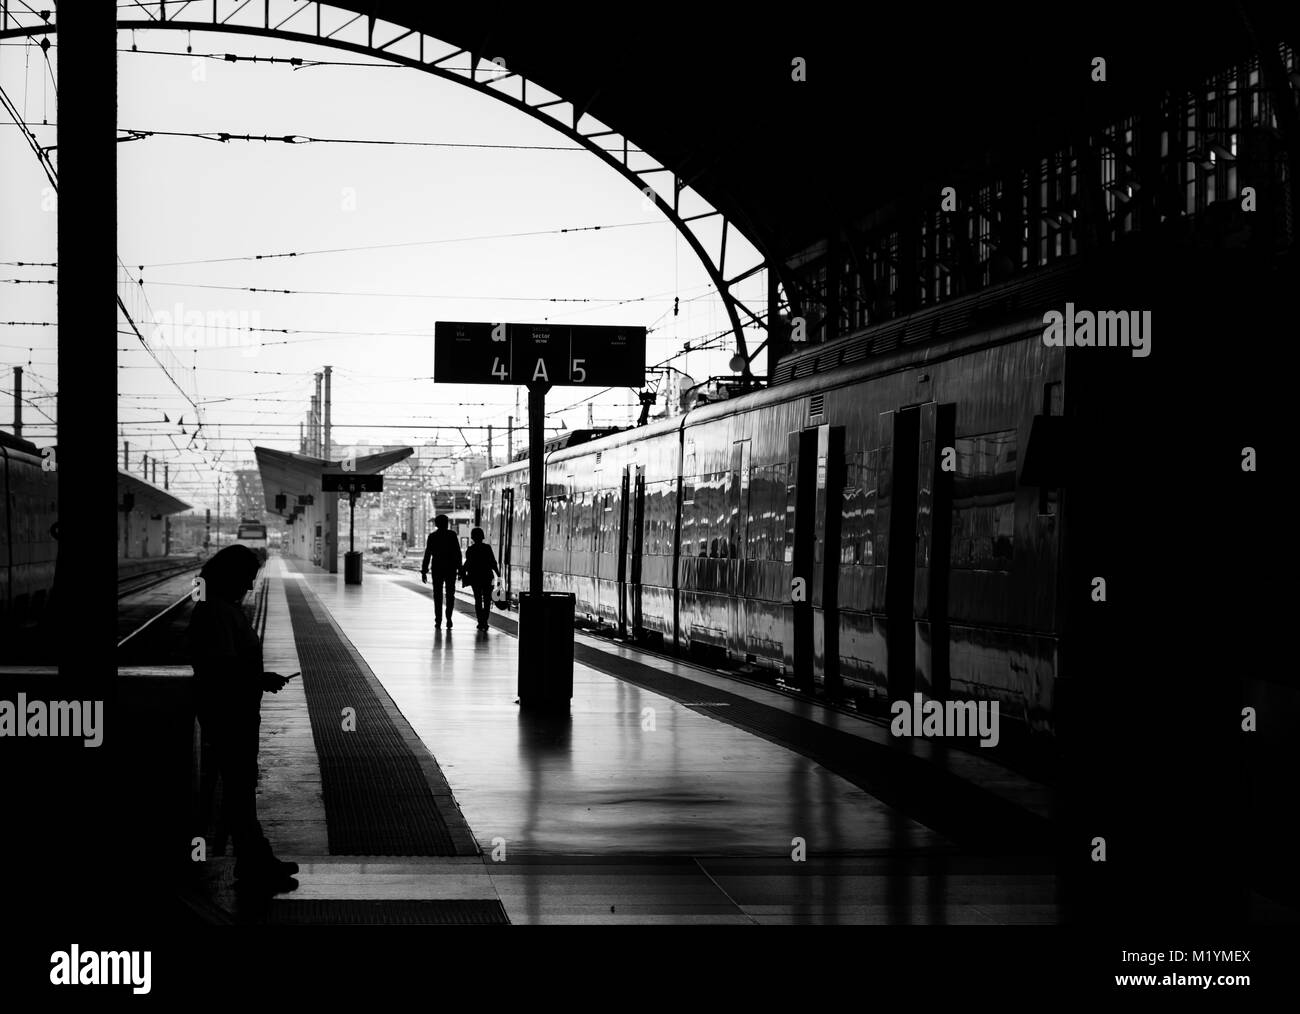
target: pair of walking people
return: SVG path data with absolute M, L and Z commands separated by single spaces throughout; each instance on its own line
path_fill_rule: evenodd
M 476 526 L 471 532 L 471 544 L 462 556 L 459 539 L 449 528 L 449 517 L 441 514 L 434 518 L 435 530 L 428 537 L 421 568 L 421 581 L 426 584 L 432 574 L 436 627 L 441 628 L 444 615 L 444 600 L 446 627 L 452 630 L 455 595 L 455 583 L 458 578 L 473 589 L 478 630 L 487 630 L 492 600 L 493 581 L 500 572 L 492 550 L 484 540 L 484 531 Z

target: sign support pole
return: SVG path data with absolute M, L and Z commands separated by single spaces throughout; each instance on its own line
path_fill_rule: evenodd
M 543 553 L 545 534 L 544 413 L 545 394 L 551 384 L 533 382 L 528 384 L 530 491 L 530 543 L 529 594 L 538 596 L 534 601 L 539 610 L 541 607 L 540 595 L 543 589 Z
M 527 589 L 519 598 L 519 703 L 526 708 L 567 713 L 572 695 L 574 592 L 545 590 L 543 563 L 547 527 L 545 457 L 545 396 L 553 384 L 595 387 L 643 386 L 646 328 L 542 323 L 437 322 L 435 326 L 435 382 L 528 386 L 529 478 L 529 551 Z M 512 449 L 514 415 L 507 426 L 508 448 Z

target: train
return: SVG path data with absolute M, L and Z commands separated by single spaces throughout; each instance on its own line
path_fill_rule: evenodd
M 0 531 L 3 535 L 4 578 L 0 583 L 0 630 L 16 633 L 41 621 L 53 588 L 57 555 L 57 476 L 35 445 L 12 434 L 0 431 L 0 481 L 3 485 L 3 496 L 0 500 Z
M 918 692 L 932 698 L 998 701 L 1000 713 L 1032 735 L 1053 734 L 1053 694 L 1060 668 L 1063 602 L 1057 602 L 1062 562 L 1061 496 L 1049 467 L 1032 476 L 1023 467 L 1036 439 L 1039 464 L 1052 453 L 1043 436 L 1064 410 L 1064 351 L 1044 343 L 1042 313 L 1029 305 L 1060 305 L 1066 279 L 1046 277 L 1023 303 L 995 289 L 782 358 L 771 386 L 612 435 L 573 433 L 545 448 L 544 589 L 574 594 L 577 621 L 653 646 L 703 656 L 869 712 Z M 487 470 L 480 479 L 480 521 L 501 565 L 509 604 L 529 589 L 529 467 L 526 459 Z
M 258 520 L 245 518 L 240 521 L 236 531 L 235 544 L 245 546 L 253 550 L 257 556 L 260 563 L 265 564 L 268 556 L 268 534 L 266 525 Z

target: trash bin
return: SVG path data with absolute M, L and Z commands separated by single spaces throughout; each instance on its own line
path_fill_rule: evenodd
M 345 553 L 345 584 L 354 584 L 358 585 L 362 583 L 362 553 L 358 551 L 350 551 Z
M 575 599 L 574 593 L 544 592 L 539 600 L 532 593 L 522 593 L 519 598 L 519 652 L 518 691 L 521 707 L 567 711 L 572 696 Z

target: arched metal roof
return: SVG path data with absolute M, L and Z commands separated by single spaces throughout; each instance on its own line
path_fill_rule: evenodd
M 1078 4 L 928 6 L 886 10 L 884 5 L 800 4 L 786 10 L 610 7 L 510 7 L 346 0 L 333 5 L 423 31 L 505 66 L 573 101 L 671 167 L 764 248 L 778 255 L 790 254 L 852 215 L 889 202 L 898 192 L 1001 158 L 1031 153 L 1132 107 L 1135 97 L 1192 80 L 1253 49 L 1245 22 L 1235 9 L 1213 16 L 1190 9 L 1093 11 Z M 1097 55 L 1107 59 L 1107 82 L 1093 82 L 1090 61 Z M 793 58 L 806 59 L 806 82 L 792 81 Z M 1265 17 L 1261 4 L 1247 5 L 1255 22 Z
M 952 8 L 816 5 L 745 12 L 627 7 L 450 5 L 411 0 L 340 0 L 328 4 L 279 0 L 142 2 L 118 5 L 118 26 L 213 29 L 322 42 L 397 60 L 448 78 L 447 57 L 426 54 L 425 37 L 458 48 L 474 69 L 460 80 L 542 118 L 537 98 L 505 97 L 505 81 L 543 88 L 573 113 L 560 128 L 642 188 L 647 169 L 631 169 L 624 138 L 671 174 L 666 187 L 654 184 L 656 205 L 677 225 L 719 289 L 748 374 L 747 328 L 766 330 L 776 304 L 772 289 L 766 314 L 741 302 L 731 286 L 767 266 L 790 294 L 789 257 L 880 208 L 936 199 L 939 190 L 1054 151 L 1171 90 L 1182 88 L 1294 32 L 1294 21 L 1253 0 L 1211 15 L 1188 9 L 1095 11 L 1076 5 L 1004 5 Z M 762 255 L 759 265 L 727 265 L 727 229 L 739 230 Z M 5 6 L 0 35 L 38 34 L 41 15 Z M 720 250 L 707 249 L 690 222 L 716 215 L 722 226 Z M 579 126 L 584 114 L 599 121 L 621 146 L 621 154 L 594 142 L 603 134 Z M 714 210 L 696 214 L 678 208 L 678 188 L 695 192 Z M 1105 81 L 1095 80 L 1093 60 L 1105 59 Z M 491 60 L 509 72 L 483 78 Z

